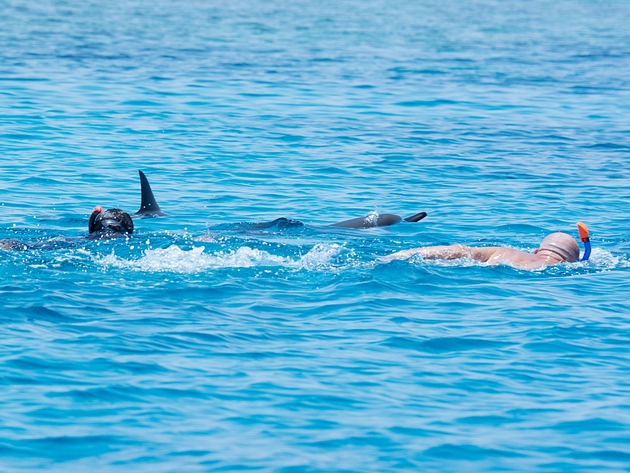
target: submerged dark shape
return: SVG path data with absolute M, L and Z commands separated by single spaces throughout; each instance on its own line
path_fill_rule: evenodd
M 144 173 L 140 170 L 138 170 L 141 184 L 141 203 L 140 208 L 134 215 L 150 217 L 151 216 L 162 216 L 166 215 L 160 208 L 155 198 L 150 185 Z
M 3 250 L 20 251 L 30 249 L 30 245 L 13 238 L 8 239 L 0 240 L 0 249 Z
M 418 222 L 427 216 L 427 212 L 420 212 L 404 219 L 398 215 L 385 213 L 386 214 L 369 214 L 363 217 L 354 218 L 329 225 L 330 226 L 349 228 L 368 228 L 380 226 L 389 226 L 403 221 L 412 222 Z
M 269 222 L 250 223 L 240 224 L 244 229 L 260 230 L 273 229 L 278 230 L 282 230 L 286 229 L 293 228 L 303 227 L 304 225 L 301 221 L 282 217 Z

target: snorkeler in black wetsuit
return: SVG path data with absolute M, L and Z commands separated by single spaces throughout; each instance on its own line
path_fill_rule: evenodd
M 101 206 L 97 206 L 91 214 L 88 224 L 89 234 L 83 238 L 94 240 L 100 240 L 127 237 L 133 234 L 134 228 L 132 216 L 120 209 L 114 208 L 103 211 Z M 60 239 L 56 238 L 46 241 L 23 242 L 15 239 L 0 240 L 0 249 L 9 250 L 26 250 L 38 248 L 55 248 L 66 246 L 71 242 L 80 240 L 81 238 Z M 141 207 L 133 216 L 151 217 L 164 215 L 156 201 L 147 179 L 143 172 L 139 170 L 141 185 Z
M 89 234 L 83 238 L 94 240 L 100 240 L 127 237 L 133 233 L 134 225 L 131 216 L 127 213 L 119 209 L 110 209 L 103 211 L 101 207 L 97 206 L 92 213 L 89 220 Z M 51 249 L 70 246 L 72 242 L 80 241 L 83 237 L 76 238 L 54 238 L 43 241 L 29 241 L 25 242 L 14 239 L 10 239 L 0 240 L 0 249 L 6 250 L 21 251 L 33 249 Z

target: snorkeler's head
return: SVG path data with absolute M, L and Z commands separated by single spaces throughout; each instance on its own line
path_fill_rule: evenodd
M 541 243 L 536 253 L 544 251 L 550 252 L 560 257 L 563 261 L 570 262 L 576 262 L 579 258 L 579 248 L 578 244 L 574 238 L 568 234 L 560 232 L 549 234 Z
M 95 208 L 90 217 L 89 224 L 89 230 L 90 234 L 100 233 L 101 234 L 129 235 L 133 233 L 134 226 L 131 218 L 129 214 L 119 209 L 110 209 L 103 211 L 101 207 L 99 206 Z

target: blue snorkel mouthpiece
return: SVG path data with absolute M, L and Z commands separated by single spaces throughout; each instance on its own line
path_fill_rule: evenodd
M 589 259 L 591 252 L 591 247 L 589 233 L 587 226 L 581 222 L 577 223 L 580 239 L 584 246 L 584 252 L 583 256 L 580 261 L 586 261 Z

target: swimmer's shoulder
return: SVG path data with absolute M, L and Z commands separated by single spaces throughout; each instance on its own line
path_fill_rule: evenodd
M 508 264 L 520 269 L 535 269 L 545 266 L 549 264 L 545 258 L 533 253 L 529 253 L 512 248 L 504 247 L 497 247 L 492 255 L 488 260 L 488 263 L 493 264 Z

